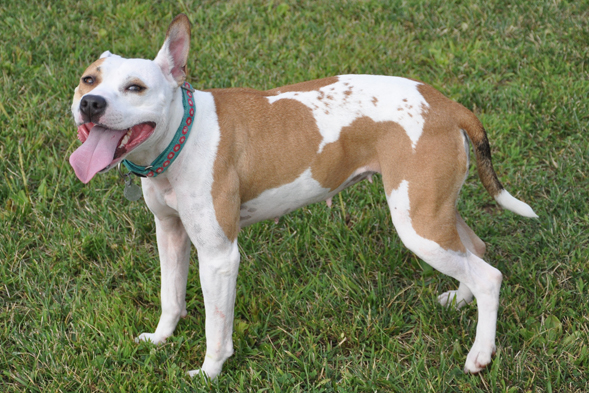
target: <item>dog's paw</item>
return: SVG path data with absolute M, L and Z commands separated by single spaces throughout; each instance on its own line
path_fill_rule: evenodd
M 167 337 L 162 337 L 157 335 L 154 333 L 143 333 L 133 340 L 137 343 L 139 343 L 143 341 L 150 342 L 154 344 L 161 344 L 165 342 L 166 338 Z
M 495 345 L 490 346 L 485 348 L 481 346 L 478 346 L 475 342 L 475 344 L 469 353 L 464 367 L 464 372 L 474 374 L 479 372 L 483 370 L 491 361 L 492 357 L 495 353 L 496 349 Z
M 461 297 L 457 290 L 452 290 L 443 293 L 439 295 L 437 299 L 440 304 L 444 307 L 449 308 L 453 306 L 454 308 L 459 309 L 469 303 L 467 300 Z
M 191 377 L 192 378 L 199 378 L 203 380 L 212 380 L 216 378 L 220 373 L 220 369 L 217 373 L 211 372 L 213 373 L 204 371 L 201 367 L 201 369 L 193 370 L 187 372 L 187 375 Z
M 192 370 L 187 372 L 187 375 L 191 377 L 191 378 L 198 377 L 208 378 L 208 375 L 200 369 L 196 369 L 198 370 Z

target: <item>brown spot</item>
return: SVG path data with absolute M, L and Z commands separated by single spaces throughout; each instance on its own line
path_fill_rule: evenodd
M 321 153 L 317 155 L 311 168 L 312 175 L 322 186 L 333 191 L 338 188 L 359 168 L 367 166 L 373 167 L 378 171 L 377 147 L 382 137 L 388 133 L 405 133 L 397 123 L 391 122 L 375 122 L 366 116 L 357 119 L 348 126 L 343 128 L 337 141 L 325 145 Z
M 333 100 L 333 96 L 329 95 L 327 97 L 328 100 Z
M 84 95 L 88 93 L 98 86 L 102 81 L 102 74 L 100 69 L 102 64 L 107 58 L 101 58 L 93 63 L 85 70 L 80 79 L 80 82 L 76 89 L 74 97 L 77 100 L 81 99 Z M 83 81 L 83 79 L 89 77 L 94 79 L 93 84 L 88 84 Z
M 373 105 L 376 106 L 378 101 L 379 100 L 375 97 L 373 97 L 372 100 Z

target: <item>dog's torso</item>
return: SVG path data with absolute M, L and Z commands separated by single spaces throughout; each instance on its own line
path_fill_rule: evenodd
M 434 160 L 436 156 L 451 156 L 453 165 L 460 166 L 460 177 L 464 178 L 467 162 L 466 141 L 455 122 L 450 133 L 446 125 L 453 120 L 438 109 L 439 105 L 458 106 L 425 84 L 404 78 L 362 75 L 345 75 L 287 86 L 267 91 L 248 89 L 217 89 L 194 93 L 196 111 L 194 129 L 187 143 L 189 154 L 181 155 L 166 177 L 145 180 L 146 195 L 159 189 L 159 201 L 176 210 L 179 204 L 212 206 L 215 216 L 208 219 L 216 222 L 228 238 L 234 239 L 239 228 L 267 219 L 277 218 L 307 204 L 327 200 L 346 187 L 381 171 L 383 154 L 388 164 L 398 168 L 392 171 L 407 181 L 418 173 L 424 161 Z M 146 185 L 154 181 L 165 184 L 158 187 Z M 425 149 L 418 148 L 420 139 L 424 140 Z M 392 183 L 398 181 L 389 176 L 386 180 Z M 146 197 L 151 208 L 153 198 Z M 176 176 L 183 179 L 175 183 Z

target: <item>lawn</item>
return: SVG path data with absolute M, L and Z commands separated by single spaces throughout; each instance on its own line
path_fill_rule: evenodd
M 589 1 L 482 1 L 288 1 L 170 2 L 55 0 L 51 1 L 0 1 L 0 392 L 161 392 L 165 391 L 372 392 L 589 392 Z M 498 177 L 511 193 L 530 204 L 540 217 L 533 221 L 500 209 L 483 189 L 473 165 L 458 205 L 464 219 L 487 244 L 486 260 L 504 273 L 497 332 L 497 352 L 490 367 L 478 375 L 466 375 L 461 370 L 475 335 L 476 303 L 455 311 L 441 308 L 435 297 L 458 283 L 434 271 L 402 246 L 393 228 L 379 178 L 372 184 L 364 181 L 335 197 L 331 209 L 325 203 L 309 206 L 284 217 L 245 228 L 239 236 L 242 259 L 238 281 L 233 355 L 216 381 L 190 380 L 184 372 L 200 367 L 205 351 L 203 300 L 198 279 L 198 262 L 193 251 L 187 299 L 189 313 L 166 344 L 158 347 L 132 341 L 138 334 L 154 330 L 159 316 L 159 266 L 152 217 L 142 201 L 130 202 L 123 198 L 123 183 L 114 170 L 82 185 L 66 160 L 79 144 L 69 108 L 81 72 L 105 50 L 129 57 L 155 57 L 171 19 L 184 11 L 193 24 L 188 80 L 198 89 L 241 86 L 263 89 L 336 74 L 359 73 L 407 76 L 427 82 L 476 113 L 487 128 Z

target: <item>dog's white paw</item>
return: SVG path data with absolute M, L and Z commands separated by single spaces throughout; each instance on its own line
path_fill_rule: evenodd
M 196 370 L 192 370 L 187 373 L 190 377 L 203 377 L 212 380 L 216 378 L 221 372 L 224 361 L 231 355 L 224 357 L 223 356 L 223 360 L 213 360 L 211 356 L 205 354 L 205 360 L 201 368 Z
M 203 373 L 202 369 L 198 369 L 196 370 L 192 370 L 187 372 L 188 376 L 192 377 L 190 378 L 201 376 L 209 377 L 208 376 L 204 371 Z
M 454 306 L 457 310 L 469 303 L 467 299 L 462 298 L 457 290 L 452 290 L 443 293 L 439 295 L 437 299 L 440 304 L 444 307 L 450 308 L 448 307 Z
M 165 342 L 166 338 L 167 337 L 162 337 L 154 333 L 143 333 L 133 340 L 137 343 L 139 343 L 143 341 L 150 342 L 154 344 L 161 344 Z
M 215 373 L 214 372 L 210 373 L 205 371 L 201 368 L 202 369 L 192 370 L 187 372 L 188 376 L 192 378 L 196 377 L 198 378 L 202 378 L 206 379 L 211 380 L 215 379 L 220 373 L 221 370 Z
M 468 354 L 464 368 L 464 372 L 474 374 L 479 372 L 483 370 L 491 361 L 493 354 L 495 354 L 496 349 L 495 345 L 484 347 L 476 343 Z

